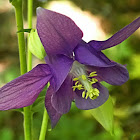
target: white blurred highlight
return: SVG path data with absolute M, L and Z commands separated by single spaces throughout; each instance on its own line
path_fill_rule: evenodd
M 103 40 L 105 38 L 105 34 L 102 28 L 101 29 L 101 24 L 100 17 L 95 16 L 91 14 L 91 13 L 87 11 L 83 11 L 72 3 L 73 2 L 67 1 L 53 1 L 47 4 L 47 9 L 49 9 L 65 15 L 69 17 L 73 20 L 74 20 L 78 27 L 82 30 L 84 34 L 83 39 L 84 40 L 87 42 L 91 40 Z

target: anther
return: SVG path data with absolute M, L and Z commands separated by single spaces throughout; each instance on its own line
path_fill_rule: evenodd
M 80 76 L 73 79 L 74 82 L 75 80 L 75 86 L 72 87 L 74 92 L 76 89 L 79 90 L 84 90 L 82 93 L 82 98 L 83 98 L 87 99 L 88 97 L 93 100 L 97 98 L 99 95 L 99 90 L 96 88 L 92 88 L 94 87 L 91 85 L 95 83 L 99 81 L 95 78 L 91 78 L 94 76 L 97 76 L 96 72 L 92 72 L 88 75 L 90 76 L 86 76 L 85 74 L 80 75 Z

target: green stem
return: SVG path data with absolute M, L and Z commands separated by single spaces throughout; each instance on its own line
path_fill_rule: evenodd
M 21 75 L 27 72 L 26 54 L 25 41 L 24 37 L 24 33 L 20 32 L 19 34 L 18 32 L 18 43 L 19 49 L 20 63 L 20 67 Z M 31 140 L 31 118 L 30 115 L 31 117 L 30 113 L 31 115 L 30 107 L 25 107 L 24 110 L 24 130 L 25 140 Z M 13 0 L 12 3 L 15 8 L 16 17 L 17 27 L 17 31 L 23 30 L 23 22 L 22 7 L 22 0 Z
M 31 130 L 31 125 L 32 127 L 31 120 L 31 115 L 30 106 L 26 107 L 24 107 L 24 130 L 25 140 L 31 140 L 32 139 Z
M 25 132 L 24 130 L 25 134 L 25 140 L 31 140 L 32 138 L 32 120 L 31 107 L 29 106 L 27 107 L 25 107 L 24 110 L 24 126 Z M 28 0 L 28 14 L 27 12 L 28 16 L 27 14 L 28 20 L 28 28 L 32 28 L 32 18 L 33 4 L 33 0 Z M 32 68 L 32 55 L 29 49 L 29 48 L 28 46 L 27 59 L 28 57 L 27 62 L 27 71 L 30 71 Z M 29 43 L 29 36 L 28 34 L 28 40 L 27 40 Z
M 21 75 L 27 72 L 26 56 L 25 41 L 24 37 L 24 33 L 22 32 L 21 32 L 17 34 L 18 38 L 18 42 L 19 50 L 20 63 L 20 67 Z M 17 26 L 17 31 L 23 30 L 23 23 L 22 8 L 22 0 L 21 0 L 17 2 L 18 3 L 14 5 L 15 7 L 16 18 Z
M 32 28 L 32 22 L 33 8 L 33 0 L 28 0 L 28 28 Z M 27 65 L 27 69 L 29 72 L 32 68 L 32 54 L 29 49 L 29 46 L 28 49 L 28 54 Z M 28 37 L 28 44 L 29 42 L 29 35 Z
M 44 109 L 44 113 L 42 123 L 40 134 L 39 140 L 45 140 L 46 132 L 47 130 L 48 120 L 49 116 L 48 118 L 48 114 L 45 107 Z
M 24 120 L 25 135 L 25 140 L 32 140 L 32 119 L 31 106 L 27 106 L 29 107 L 25 107 L 24 110 L 24 116 L 25 122 Z M 33 11 L 33 0 L 28 0 L 28 11 L 27 16 L 28 20 L 27 18 L 28 22 L 28 28 L 32 28 L 32 17 L 33 13 L 32 15 Z M 29 48 L 28 46 L 27 57 L 27 71 L 30 71 L 32 68 L 32 55 L 29 49 Z M 30 33 L 28 36 L 27 43 L 28 45 L 29 41 L 29 37 Z

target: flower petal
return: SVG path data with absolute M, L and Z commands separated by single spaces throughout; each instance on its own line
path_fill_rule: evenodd
M 73 62 L 74 61 L 70 58 L 66 56 L 62 55 L 56 55 L 54 56 L 49 56 L 45 57 L 46 63 L 50 66 L 53 77 L 52 79 L 51 77 L 51 82 L 50 80 L 52 86 L 53 86 L 55 92 L 59 89 L 62 83 L 63 83 L 67 76 L 72 66 Z
M 47 91 L 47 92 L 45 100 L 45 106 L 46 108 L 51 121 L 51 125 L 53 129 L 54 128 L 62 115 L 63 114 L 58 113 L 54 108 L 52 105 L 51 100 L 52 96 L 54 92 L 53 88 L 51 88 L 51 85 Z
M 37 98 L 39 94 L 47 83 L 51 77 L 50 69 L 49 69 L 48 65 L 44 64 L 39 64 L 41 65 L 38 65 L 29 72 L 15 79 L 7 84 L 1 88 L 0 89 L 0 110 L 5 110 L 21 108 L 27 106 L 31 105 L 36 99 Z
M 73 50 L 82 38 L 83 34 L 79 27 L 68 17 L 64 15 L 39 7 L 38 9 L 37 7 L 37 30 L 41 41 L 45 49 L 47 54 L 64 54 L 68 55 L 72 53 Z
M 126 26 L 116 33 L 111 37 L 108 39 L 104 41 L 96 41 L 94 40 L 89 42 L 89 44 L 93 47 L 98 51 L 99 51 L 115 46 L 119 44 L 125 40 L 137 30 L 140 26 L 140 17 L 138 17 L 138 18 L 128 25 Z
M 99 107 L 100 106 L 106 102 L 109 96 L 109 94 L 107 88 L 106 88 L 99 83 L 97 83 L 93 85 L 93 87 L 98 89 L 100 91 L 99 95 L 100 96 L 93 100 L 89 99 L 91 98 L 86 99 L 82 98 L 82 91 L 77 90 L 75 94 L 74 95 L 76 105 L 79 109 L 86 110 L 87 110 Z
M 101 81 L 104 81 L 112 85 L 121 85 L 125 83 L 129 78 L 129 74 L 125 66 L 120 64 L 117 64 L 117 65 L 110 67 L 106 68 L 100 67 L 89 67 L 88 65 L 88 69 L 90 69 L 90 71 L 96 71 L 97 73 L 97 75 Z
M 73 99 L 73 94 L 72 85 L 73 87 L 72 83 L 72 79 L 70 75 L 68 75 L 68 76 L 63 83 L 57 92 L 52 95 L 52 105 L 55 109 L 55 110 L 61 114 L 65 114 L 66 113 L 70 110 L 71 106 L 71 103 Z
M 93 48 L 88 45 L 89 44 L 83 43 L 81 44 L 80 44 L 76 47 L 74 51 L 75 55 L 75 59 L 82 64 L 100 67 L 109 67 L 115 65 L 116 65 L 116 63 L 109 60 L 102 52 L 98 52 Z

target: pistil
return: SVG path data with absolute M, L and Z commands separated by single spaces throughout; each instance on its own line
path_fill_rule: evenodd
M 97 88 L 93 88 L 93 84 L 94 84 L 99 81 L 95 78 L 92 78 L 98 75 L 97 74 L 95 71 L 90 73 L 91 74 L 87 75 L 83 65 L 78 63 L 77 61 L 75 65 L 74 63 L 74 69 L 73 67 L 72 72 L 76 78 L 73 79 L 73 80 L 75 83 L 76 84 L 72 87 L 74 92 L 76 89 L 79 90 L 83 90 L 82 94 L 82 98 L 86 98 L 85 99 L 89 98 L 93 100 L 96 99 L 99 95 L 99 90 Z

